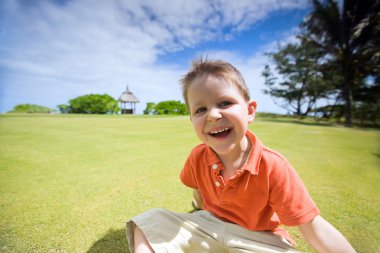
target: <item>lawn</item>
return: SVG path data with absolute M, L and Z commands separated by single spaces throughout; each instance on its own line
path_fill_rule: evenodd
M 77 252 L 128 252 L 124 227 L 125 221 L 137 214 L 153 207 L 161 207 L 173 210 L 187 212 L 191 210 L 191 191 L 179 183 L 178 174 L 191 148 L 198 143 L 187 117 L 100 116 L 46 115 L 0 115 L 0 252 L 46 252 L 50 253 Z M 341 127 L 325 126 L 299 121 L 262 119 L 258 118 L 250 127 L 266 145 L 279 151 L 287 157 L 298 171 L 325 218 L 342 232 L 359 252 L 380 252 L 380 217 L 379 213 L 380 207 L 379 195 L 380 189 L 380 131 L 373 129 L 348 129 Z M 301 250 L 312 252 L 302 240 L 296 229 L 290 229 Z

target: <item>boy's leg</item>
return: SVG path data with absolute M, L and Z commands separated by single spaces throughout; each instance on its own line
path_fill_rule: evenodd
M 144 239 L 140 238 L 134 239 L 134 227 L 137 227 L 145 237 L 153 251 L 157 253 L 169 253 L 192 252 L 197 253 L 222 252 L 224 249 L 223 245 L 216 239 L 217 235 L 217 231 L 221 231 L 223 224 L 218 227 L 211 225 L 209 230 L 212 230 L 212 234 L 208 234 L 203 231 L 202 218 L 196 213 L 178 213 L 172 212 L 162 209 L 152 209 L 133 218 L 127 224 L 127 235 L 128 243 L 131 253 L 134 253 L 138 243 L 142 241 L 142 245 L 144 245 Z M 139 231 L 137 231 L 137 236 L 139 236 Z
M 134 226 L 134 243 L 135 253 L 154 253 L 154 251 L 150 245 L 142 231 L 135 225 Z
M 135 239 L 133 237 L 133 226 L 139 227 L 151 248 L 157 253 L 171 253 L 190 252 L 199 253 L 224 252 L 227 246 L 230 252 L 238 253 L 253 252 L 269 253 L 278 252 L 298 252 L 287 243 L 281 240 L 281 238 L 269 232 L 255 232 L 247 230 L 235 224 L 228 223 L 220 220 L 207 211 L 200 211 L 192 213 L 176 213 L 161 209 L 154 209 L 133 218 L 127 225 L 127 234 L 129 246 L 132 253 L 134 253 L 138 243 L 142 240 L 142 245 L 144 245 L 144 237 Z

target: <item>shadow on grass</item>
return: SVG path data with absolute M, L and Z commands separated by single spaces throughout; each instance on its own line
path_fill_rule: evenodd
M 126 231 L 125 229 L 113 230 L 115 229 L 110 229 L 103 238 L 102 238 L 95 242 L 87 252 L 88 253 L 130 253 L 127 240 L 126 237 Z

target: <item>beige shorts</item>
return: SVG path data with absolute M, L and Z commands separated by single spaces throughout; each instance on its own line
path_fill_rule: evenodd
M 152 209 L 133 218 L 127 223 L 127 237 L 130 251 L 134 253 L 134 246 L 133 231 L 135 224 L 140 228 L 156 253 L 168 253 L 191 252 L 197 253 L 208 252 L 214 253 L 223 252 L 239 253 L 256 252 L 300 252 L 293 248 L 287 240 L 270 232 L 257 232 L 248 230 L 238 225 L 222 221 L 214 216 L 210 212 L 202 210 L 192 213 L 177 213 L 162 209 Z

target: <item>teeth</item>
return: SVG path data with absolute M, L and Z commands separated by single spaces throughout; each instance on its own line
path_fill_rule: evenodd
M 229 128 L 223 128 L 225 129 L 221 129 L 217 131 L 212 131 L 209 133 L 213 134 L 216 134 L 221 133 L 225 131 L 229 130 Z

